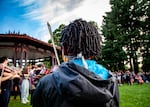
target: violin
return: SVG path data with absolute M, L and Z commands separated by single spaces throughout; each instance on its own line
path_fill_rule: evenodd
M 18 78 L 22 75 L 21 72 L 22 70 L 18 68 L 13 66 L 14 67 L 5 66 L 1 64 L 0 65 L 0 69 L 5 69 L 4 70 L 4 72 L 10 73 L 14 73 L 15 74 L 13 78 Z M 5 68 L 3 68 L 3 67 L 4 67 Z
M 15 72 L 17 74 L 21 74 L 22 69 L 12 66 L 11 67 L 7 66 L 5 66 L 4 69 L 8 72 Z

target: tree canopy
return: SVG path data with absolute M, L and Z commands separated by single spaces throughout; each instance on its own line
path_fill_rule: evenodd
M 105 62 L 112 62 L 109 64 L 113 66 L 113 67 L 117 66 L 123 62 L 129 62 L 132 71 L 138 72 L 139 70 L 139 63 L 143 64 L 143 66 L 145 66 L 149 64 L 150 64 L 149 58 L 150 50 L 149 46 L 150 38 L 150 11 L 150 1 L 144 0 L 110 0 L 111 7 L 111 11 L 106 13 L 106 17 L 105 15 L 104 18 L 102 28 L 102 33 L 105 38 L 104 46 L 103 51 L 103 58 Z M 145 67 L 142 69 L 148 71 L 150 68 L 146 69 L 144 69 Z M 111 56 L 110 60 L 107 58 Z M 142 59 L 144 60 L 139 60 Z

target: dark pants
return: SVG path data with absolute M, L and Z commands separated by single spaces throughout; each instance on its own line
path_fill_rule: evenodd
M 3 89 L 1 94 L 0 95 L 0 107 L 8 107 L 8 105 L 10 98 L 11 91 L 9 90 Z
M 13 95 L 15 100 L 19 94 L 20 97 L 20 101 L 21 99 L 21 94 L 20 90 L 19 85 L 14 85 L 13 88 Z
M 30 105 L 32 105 L 32 104 L 33 100 L 32 102 L 33 94 L 33 93 L 35 89 L 33 89 L 32 88 L 31 93 Z

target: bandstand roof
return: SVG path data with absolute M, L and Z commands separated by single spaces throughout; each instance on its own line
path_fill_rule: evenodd
M 21 50 L 21 47 L 26 50 L 27 48 L 28 52 L 28 59 L 40 59 L 45 57 L 49 57 L 54 55 L 54 50 L 52 45 L 48 43 L 42 41 L 29 36 L 25 34 L 0 34 L 0 56 L 6 56 L 10 58 L 13 58 L 14 56 L 14 49 L 16 49 L 18 53 L 17 52 L 16 58 L 19 59 L 20 57 L 19 53 L 20 54 L 21 54 L 19 50 Z M 60 51 L 60 47 L 56 46 L 57 51 Z

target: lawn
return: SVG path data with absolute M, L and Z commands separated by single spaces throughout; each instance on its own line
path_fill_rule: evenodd
M 128 85 L 124 85 L 120 87 L 119 86 L 120 94 L 120 107 L 150 107 L 150 83 L 146 83 L 142 85 L 136 84 L 130 86 Z
M 146 83 L 142 85 L 135 84 L 131 86 L 125 84 L 119 87 L 120 95 L 120 107 L 150 107 L 150 83 Z M 9 104 L 9 107 L 30 107 L 32 106 L 30 104 L 26 104 L 28 105 L 21 104 L 19 97 L 18 95 L 17 100 L 13 100 L 12 96 Z

